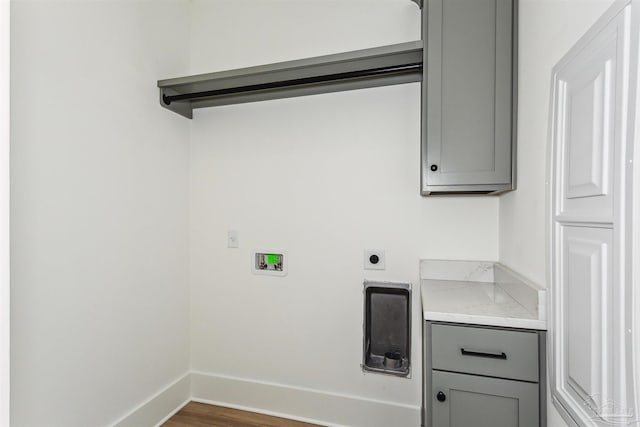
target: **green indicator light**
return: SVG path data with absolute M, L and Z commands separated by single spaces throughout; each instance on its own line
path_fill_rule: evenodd
M 279 258 L 279 256 L 274 254 L 267 254 L 267 264 L 271 264 L 273 265 L 278 264 Z

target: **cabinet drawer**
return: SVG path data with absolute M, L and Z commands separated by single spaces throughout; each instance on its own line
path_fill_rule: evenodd
M 536 382 L 539 382 L 538 361 L 538 334 L 534 332 L 529 332 L 436 324 L 432 324 L 432 369 L 441 370 Z

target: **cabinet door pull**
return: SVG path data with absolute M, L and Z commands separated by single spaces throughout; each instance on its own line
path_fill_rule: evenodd
M 499 353 L 477 352 L 479 351 L 467 350 L 461 347 L 461 354 L 465 356 L 469 356 L 489 358 L 499 359 L 506 360 L 508 356 L 503 352 Z

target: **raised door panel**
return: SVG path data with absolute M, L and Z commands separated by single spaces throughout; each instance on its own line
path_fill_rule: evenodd
M 428 5 L 428 23 L 426 27 L 427 53 L 427 95 L 423 100 L 427 117 L 423 131 L 426 136 L 426 145 L 423 149 L 423 168 L 427 186 L 506 184 L 511 183 L 512 55 L 513 0 L 429 0 Z
M 563 227 L 561 231 L 563 276 L 560 285 L 563 290 L 560 303 L 564 314 L 562 319 L 558 319 L 561 326 L 561 345 L 559 355 L 564 364 L 560 368 L 559 387 L 575 399 L 583 401 L 594 409 L 605 407 L 606 402 L 619 400 L 614 390 L 615 374 L 613 344 L 614 328 L 619 326 L 614 321 L 612 309 L 612 293 L 614 288 L 612 262 L 612 248 L 613 234 L 612 229 L 604 228 L 574 227 Z
M 596 70 L 583 85 L 568 88 L 569 110 L 568 142 L 565 147 L 568 160 L 567 180 L 564 184 L 564 198 L 570 200 L 585 197 L 610 195 L 610 170 L 607 160 L 611 157 L 609 151 L 611 144 L 611 132 L 610 121 L 612 113 L 611 105 L 611 69 L 612 61 L 606 61 L 601 68 Z
M 432 380 L 432 426 L 439 427 L 539 427 L 538 403 L 538 384 L 447 372 L 433 371 Z M 437 400 L 437 396 L 440 391 L 446 396 L 444 401 Z
M 618 166 L 615 153 L 616 122 L 619 118 L 619 105 L 622 98 L 620 81 L 623 70 L 619 65 L 623 47 L 618 32 L 612 32 L 601 38 L 592 50 L 582 52 L 569 64 L 557 72 L 558 95 L 556 105 L 557 117 L 555 121 L 557 145 L 559 162 L 558 180 L 558 199 L 556 215 L 582 219 L 588 218 L 600 221 L 611 221 L 613 214 L 613 196 L 614 173 Z

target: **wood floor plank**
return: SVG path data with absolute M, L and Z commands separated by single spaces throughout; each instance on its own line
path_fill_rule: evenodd
M 233 409 L 194 402 L 190 402 L 161 426 L 164 427 L 320 427 L 316 425 L 287 419 Z

